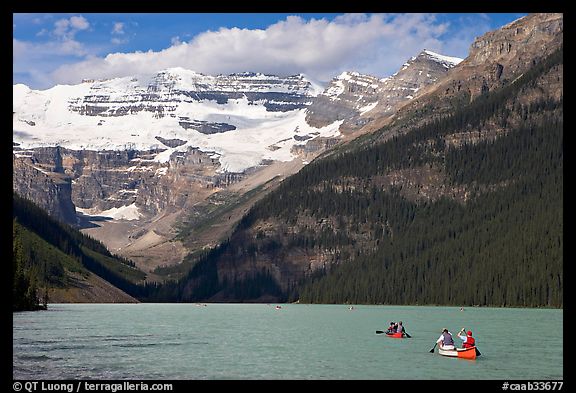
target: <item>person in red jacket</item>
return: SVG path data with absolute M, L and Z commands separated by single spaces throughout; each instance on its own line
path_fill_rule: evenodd
M 458 332 L 458 337 L 463 340 L 462 348 L 467 348 L 474 347 L 475 345 L 475 340 L 472 336 L 472 331 L 468 330 L 465 335 L 463 334 L 465 330 L 463 327 L 459 333 Z

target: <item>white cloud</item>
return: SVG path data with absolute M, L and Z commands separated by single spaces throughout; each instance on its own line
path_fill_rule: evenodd
M 50 22 L 52 29 L 42 28 L 34 37 L 41 37 L 42 41 L 25 41 L 13 38 L 13 71 L 19 78 L 23 78 L 37 88 L 45 88 L 57 83 L 51 75 L 51 71 L 58 68 L 64 62 L 73 63 L 86 59 L 90 52 L 84 44 L 76 39 L 76 34 L 81 31 L 88 30 L 91 26 L 88 20 L 82 16 L 74 16 L 59 19 L 52 23 L 52 16 L 48 15 L 41 18 L 35 17 L 32 21 L 33 25 L 42 22 Z
M 92 29 L 90 22 L 82 16 L 50 20 L 53 30 L 41 32 L 41 36 L 50 36 L 53 41 L 40 43 L 14 40 L 14 73 L 36 75 L 43 73 L 41 86 L 45 89 L 47 83 L 78 83 L 85 78 L 110 78 L 145 73 L 153 73 L 165 68 L 178 66 L 207 74 L 227 74 L 235 72 L 252 71 L 282 75 L 304 73 L 316 81 L 328 81 L 343 71 L 356 71 L 380 77 L 388 76 L 397 71 L 406 60 L 425 49 L 452 56 L 465 57 L 475 37 L 489 30 L 489 20 L 482 16 L 466 15 L 458 19 L 448 18 L 454 26 L 438 20 L 435 14 L 343 14 L 332 19 L 303 19 L 297 16 L 290 16 L 263 29 L 227 28 L 204 32 L 192 37 L 187 32 L 172 36 L 170 46 L 163 50 L 125 53 L 110 53 L 110 47 L 129 42 L 128 29 L 138 26 L 136 22 L 114 22 L 110 29 L 108 47 L 104 43 L 87 45 L 75 39 L 78 32 Z M 103 58 L 95 53 L 108 53 Z
M 391 75 L 406 60 L 425 48 L 442 52 L 443 46 L 441 38 L 448 25 L 437 22 L 434 16 L 429 14 L 371 15 L 357 14 L 347 14 L 337 17 L 332 21 L 325 19 L 305 20 L 297 16 L 290 16 L 264 29 L 221 28 L 216 31 L 209 31 L 199 34 L 187 42 L 181 42 L 179 37 L 173 37 L 172 46 L 160 51 L 155 51 L 109 54 L 105 57 L 94 57 L 77 63 L 64 65 L 54 72 L 54 79 L 62 83 L 75 83 L 84 78 L 106 78 L 153 72 L 169 67 L 179 66 L 208 74 L 228 73 L 244 71 L 254 71 L 278 74 L 304 73 L 318 80 L 328 80 L 344 70 L 355 70 L 381 76 Z
M 68 19 L 59 19 L 54 23 L 54 27 L 53 34 L 57 37 L 63 40 L 74 40 L 75 36 L 78 31 L 86 30 L 90 27 L 90 23 L 82 16 L 73 16 Z
M 128 42 L 128 39 L 121 39 L 117 37 L 112 37 L 110 41 L 112 44 L 117 45 L 124 44 Z
M 81 57 L 87 54 L 86 50 L 82 44 L 76 41 L 71 40 L 63 41 L 51 41 L 43 43 L 35 43 L 13 39 L 13 63 L 26 62 L 35 62 L 41 59 L 45 59 L 49 56 L 70 56 Z
M 120 22 L 115 22 L 113 26 L 112 33 L 113 34 L 125 34 L 124 27 L 124 23 Z
M 65 36 L 68 32 L 70 23 L 68 19 L 60 19 L 53 24 L 55 28 L 53 32 L 56 36 L 60 37 Z
M 126 36 L 126 31 L 124 30 L 126 26 L 125 23 L 121 22 L 114 22 L 113 27 L 111 31 L 112 37 L 110 40 L 111 44 L 118 45 L 125 44 L 129 42 L 129 40 Z
M 84 59 L 88 52 L 82 44 L 74 40 L 56 41 L 37 43 L 13 39 L 13 70 L 16 73 L 35 88 L 47 88 L 52 86 L 56 82 L 47 70 L 52 70 L 61 65 L 63 60 L 72 62 Z
M 84 45 L 77 41 L 73 40 L 61 40 L 38 43 L 13 39 L 13 70 L 20 78 L 24 78 L 24 82 L 35 88 L 48 88 L 59 82 L 53 79 L 50 70 L 56 69 L 61 65 L 63 61 L 73 62 L 85 59 L 89 52 Z
M 85 30 L 89 28 L 90 26 L 89 22 L 82 16 L 73 16 L 68 20 L 70 21 L 70 25 L 73 29 L 80 30 Z

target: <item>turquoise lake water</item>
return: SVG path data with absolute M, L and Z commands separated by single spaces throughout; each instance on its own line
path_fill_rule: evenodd
M 432 380 L 436 379 L 563 380 L 563 310 L 549 309 L 479 308 L 408 306 L 354 305 L 353 311 L 346 305 L 281 304 L 278 310 L 275 304 L 132 304 L 51 304 L 48 311 L 13 313 L 13 379 L 88 379 L 245 380 Z M 472 330 L 481 354 L 476 360 L 450 358 L 429 353 L 444 326 L 455 335 L 462 327 Z M 411 339 L 393 339 L 374 332 L 386 329 L 390 321 L 402 321 Z

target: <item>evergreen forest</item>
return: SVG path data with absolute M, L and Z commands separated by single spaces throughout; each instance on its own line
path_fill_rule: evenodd
M 309 164 L 260 201 L 244 218 L 228 241 L 198 259 L 188 275 L 179 281 L 160 286 L 149 295 L 156 300 L 197 301 L 222 293 L 241 301 L 249 301 L 265 294 L 273 294 L 283 300 L 316 303 L 420 304 L 538 307 L 563 307 L 563 97 L 546 93 L 546 81 L 561 78 L 564 51 L 560 49 L 504 88 L 485 93 L 469 103 L 382 142 L 381 136 L 391 131 L 386 127 L 375 134 Z M 284 267 L 300 254 L 327 256 L 327 264 L 280 288 L 271 269 L 253 267 L 253 275 L 238 275 L 232 280 L 227 272 L 266 260 Z M 384 179 L 411 171 L 418 173 L 434 172 L 440 178 L 432 185 L 441 190 L 433 197 L 426 197 L 422 185 L 410 188 L 410 180 L 394 184 Z M 464 135 L 462 144 L 449 143 L 453 135 Z M 497 137 L 483 137 L 483 132 L 497 130 Z

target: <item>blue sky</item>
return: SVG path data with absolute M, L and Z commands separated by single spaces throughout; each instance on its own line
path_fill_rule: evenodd
M 415 14 L 321 14 L 219 13 L 215 14 L 203 13 L 180 14 L 160 13 L 139 14 L 129 13 L 83 14 L 13 14 L 13 82 L 26 84 L 33 88 L 44 89 L 57 84 L 75 84 L 86 78 L 107 78 L 155 72 L 165 68 L 179 66 L 207 74 L 226 74 L 235 72 L 252 71 L 282 75 L 302 73 L 319 83 L 325 83 L 343 71 L 356 71 L 380 77 L 388 76 L 397 71 L 406 60 L 426 49 L 450 56 L 466 57 L 470 46 L 476 37 L 519 18 L 524 14 Z

